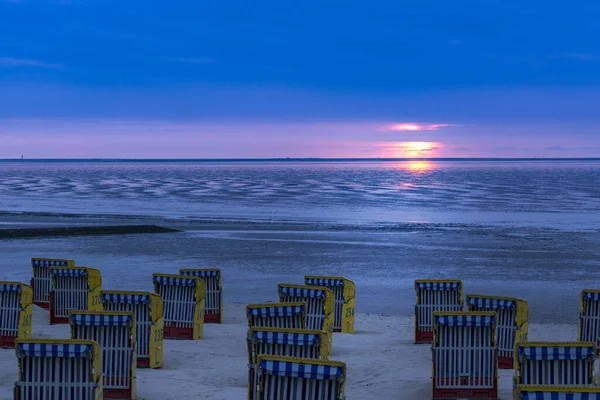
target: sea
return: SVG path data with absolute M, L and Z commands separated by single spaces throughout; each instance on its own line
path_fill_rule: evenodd
M 319 159 L 294 160 L 0 160 L 0 227 L 55 226 L 148 223 L 180 229 L 178 233 L 114 236 L 52 237 L 0 240 L 0 279 L 27 281 L 31 274 L 28 258 L 43 256 L 74 258 L 79 264 L 101 268 L 105 288 L 151 290 L 151 274 L 199 266 L 214 266 L 223 269 L 225 301 L 240 303 L 277 301 L 276 283 L 301 283 L 305 274 L 344 276 L 357 283 L 357 312 L 403 315 L 414 314 L 414 279 L 463 279 L 466 293 L 521 297 L 529 302 L 531 321 L 576 323 L 581 289 L 600 288 L 600 159 L 500 159 L 496 160 L 442 159 L 385 160 Z

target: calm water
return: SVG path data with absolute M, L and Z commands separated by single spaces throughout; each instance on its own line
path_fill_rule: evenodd
M 215 217 L 333 221 L 347 223 L 393 223 L 398 222 L 475 223 L 544 226 L 572 229 L 597 228 L 600 218 L 600 161 L 518 161 L 514 162 L 440 161 L 354 162 L 132 162 L 88 162 L 84 163 L 62 162 L 0 162 L 0 211 L 49 211 L 61 213 L 98 213 L 147 215 L 194 218 Z
M 300 283 L 303 274 L 346 275 L 358 284 L 357 311 L 411 315 L 414 311 L 414 278 L 458 278 L 464 281 L 467 292 L 525 297 L 529 301 L 532 321 L 560 321 L 576 323 L 580 289 L 600 286 L 600 161 L 506 162 L 357 162 L 85 163 L 38 163 L 0 162 L 0 211 L 21 212 L 25 215 L 0 214 L 0 221 L 83 223 L 99 221 L 93 218 L 45 217 L 32 212 L 142 215 L 156 223 L 185 227 L 185 231 L 173 234 L 42 238 L 0 241 L 1 255 L 0 280 L 30 280 L 30 256 L 71 257 L 80 264 L 101 268 L 104 288 L 152 290 L 151 274 L 158 271 L 176 273 L 180 267 L 217 266 L 223 269 L 227 302 L 260 302 L 277 300 L 276 285 L 281 282 Z M 222 218 L 235 221 L 221 226 L 213 221 Z

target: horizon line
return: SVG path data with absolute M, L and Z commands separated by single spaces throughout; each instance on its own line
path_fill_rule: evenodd
M 251 161 L 255 162 L 278 161 L 541 161 L 596 160 L 600 161 L 600 157 L 442 157 L 412 158 L 356 157 L 283 157 L 259 158 L 108 158 L 96 157 L 94 158 L 0 158 L 0 162 L 87 162 L 91 161 L 104 162 L 193 162 L 230 162 Z

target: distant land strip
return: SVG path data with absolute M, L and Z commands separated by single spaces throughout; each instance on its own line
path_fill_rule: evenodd
M 157 233 L 164 233 L 179 232 L 179 230 L 153 225 L 121 225 L 117 226 L 96 226 L 74 227 L 29 228 L 9 229 L 0 229 L 0 239 L 23 238 L 32 237 L 75 236 L 98 235 L 113 235 L 134 234 Z

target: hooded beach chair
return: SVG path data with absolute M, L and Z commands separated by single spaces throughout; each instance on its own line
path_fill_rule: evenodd
M 334 295 L 334 317 L 333 332 L 354 333 L 355 308 L 356 292 L 356 286 L 352 281 L 342 277 L 326 276 L 305 276 L 305 284 L 313 286 L 322 286 L 326 287 L 332 291 Z
M 577 400 L 600 399 L 600 387 L 596 385 L 596 380 L 594 374 L 594 367 L 596 356 L 596 343 L 588 342 L 524 342 L 516 345 L 515 364 L 514 399 L 561 399 L 572 399 Z
M 326 333 L 321 331 L 297 329 L 263 328 L 252 328 L 249 333 L 248 342 L 249 370 L 249 400 L 256 400 L 256 387 L 255 380 L 257 360 L 260 355 L 271 355 L 310 359 L 327 360 L 328 350 L 327 346 L 328 342 L 328 338 Z
M 136 373 L 135 328 L 135 321 L 133 313 L 129 312 L 95 311 L 74 311 L 69 314 L 72 339 L 83 339 L 92 340 L 99 344 L 102 356 L 103 398 L 135 399 Z
M 52 285 L 50 296 L 50 324 L 68 324 L 68 311 L 83 310 L 97 311 L 102 309 L 100 292 L 102 288 L 102 281 L 100 271 L 94 268 L 80 267 L 51 267 Z
M 70 400 L 102 400 L 103 394 L 100 345 L 92 340 L 48 339 L 18 339 L 15 349 L 18 363 L 18 379 L 15 385 L 14 396 L 15 400 L 47 400 L 51 399 Z
M 163 307 L 163 300 L 159 295 L 150 292 L 128 291 L 101 291 L 101 298 L 103 309 L 107 311 L 126 311 L 133 312 L 136 324 L 136 334 L 137 368 L 159 368 L 164 365 L 163 350 L 163 330 L 164 326 Z
M 206 301 L 204 317 L 204 323 L 222 323 L 223 313 L 222 290 L 222 275 L 220 269 L 212 268 L 210 269 L 182 269 L 178 272 L 183 275 L 194 276 L 204 281 L 206 289 Z
M 524 300 L 511 297 L 490 296 L 484 295 L 472 295 L 466 294 L 466 301 L 469 311 L 495 311 L 497 314 L 496 327 L 498 348 L 499 352 L 499 368 L 504 369 L 513 369 L 514 365 L 514 357 L 515 342 L 526 342 L 528 338 L 528 303 Z
M 494 312 L 434 312 L 433 316 L 434 332 L 434 341 L 432 346 L 433 360 L 433 371 L 432 375 L 433 391 L 432 399 L 498 399 L 498 356 L 495 338 L 495 323 L 496 317 Z
M 164 338 L 169 339 L 182 339 L 203 340 L 204 311 L 206 293 L 204 281 L 196 277 L 171 274 L 166 274 L 154 273 L 153 278 L 155 292 L 162 297 L 163 301 L 164 315 Z
M 279 297 L 281 302 L 306 302 L 306 329 L 320 330 L 328 333 L 329 343 L 329 355 L 332 355 L 332 347 L 334 311 L 334 299 L 333 292 L 325 287 L 317 286 L 283 284 L 279 284 L 278 289 Z
M 346 365 L 342 362 L 306 359 L 264 355 L 257 358 L 257 400 L 345 400 L 344 394 L 346 375 Z
M 414 286 L 416 293 L 415 320 L 415 344 L 431 343 L 433 339 L 433 312 L 440 311 L 463 311 L 463 283 L 459 280 L 415 280 Z
M 600 290 L 584 289 L 580 295 L 580 305 L 578 329 L 578 340 L 584 342 L 594 342 L 598 346 L 600 346 Z
M 289 303 L 284 303 L 249 304 L 246 308 L 246 312 L 249 328 L 258 327 L 286 328 L 295 329 L 304 329 L 306 325 L 306 302 L 293 302 Z
M 32 307 L 33 293 L 31 287 L 20 282 L 4 281 L 0 281 L 0 347 L 14 349 L 16 339 L 25 339 L 30 338 L 32 330 Z
M 75 267 L 75 261 L 68 259 L 33 258 L 31 258 L 31 263 L 33 271 L 31 282 L 31 286 L 34 292 L 34 296 L 33 303 L 47 310 L 50 308 L 50 295 L 52 284 L 52 278 L 50 272 L 51 267 Z

